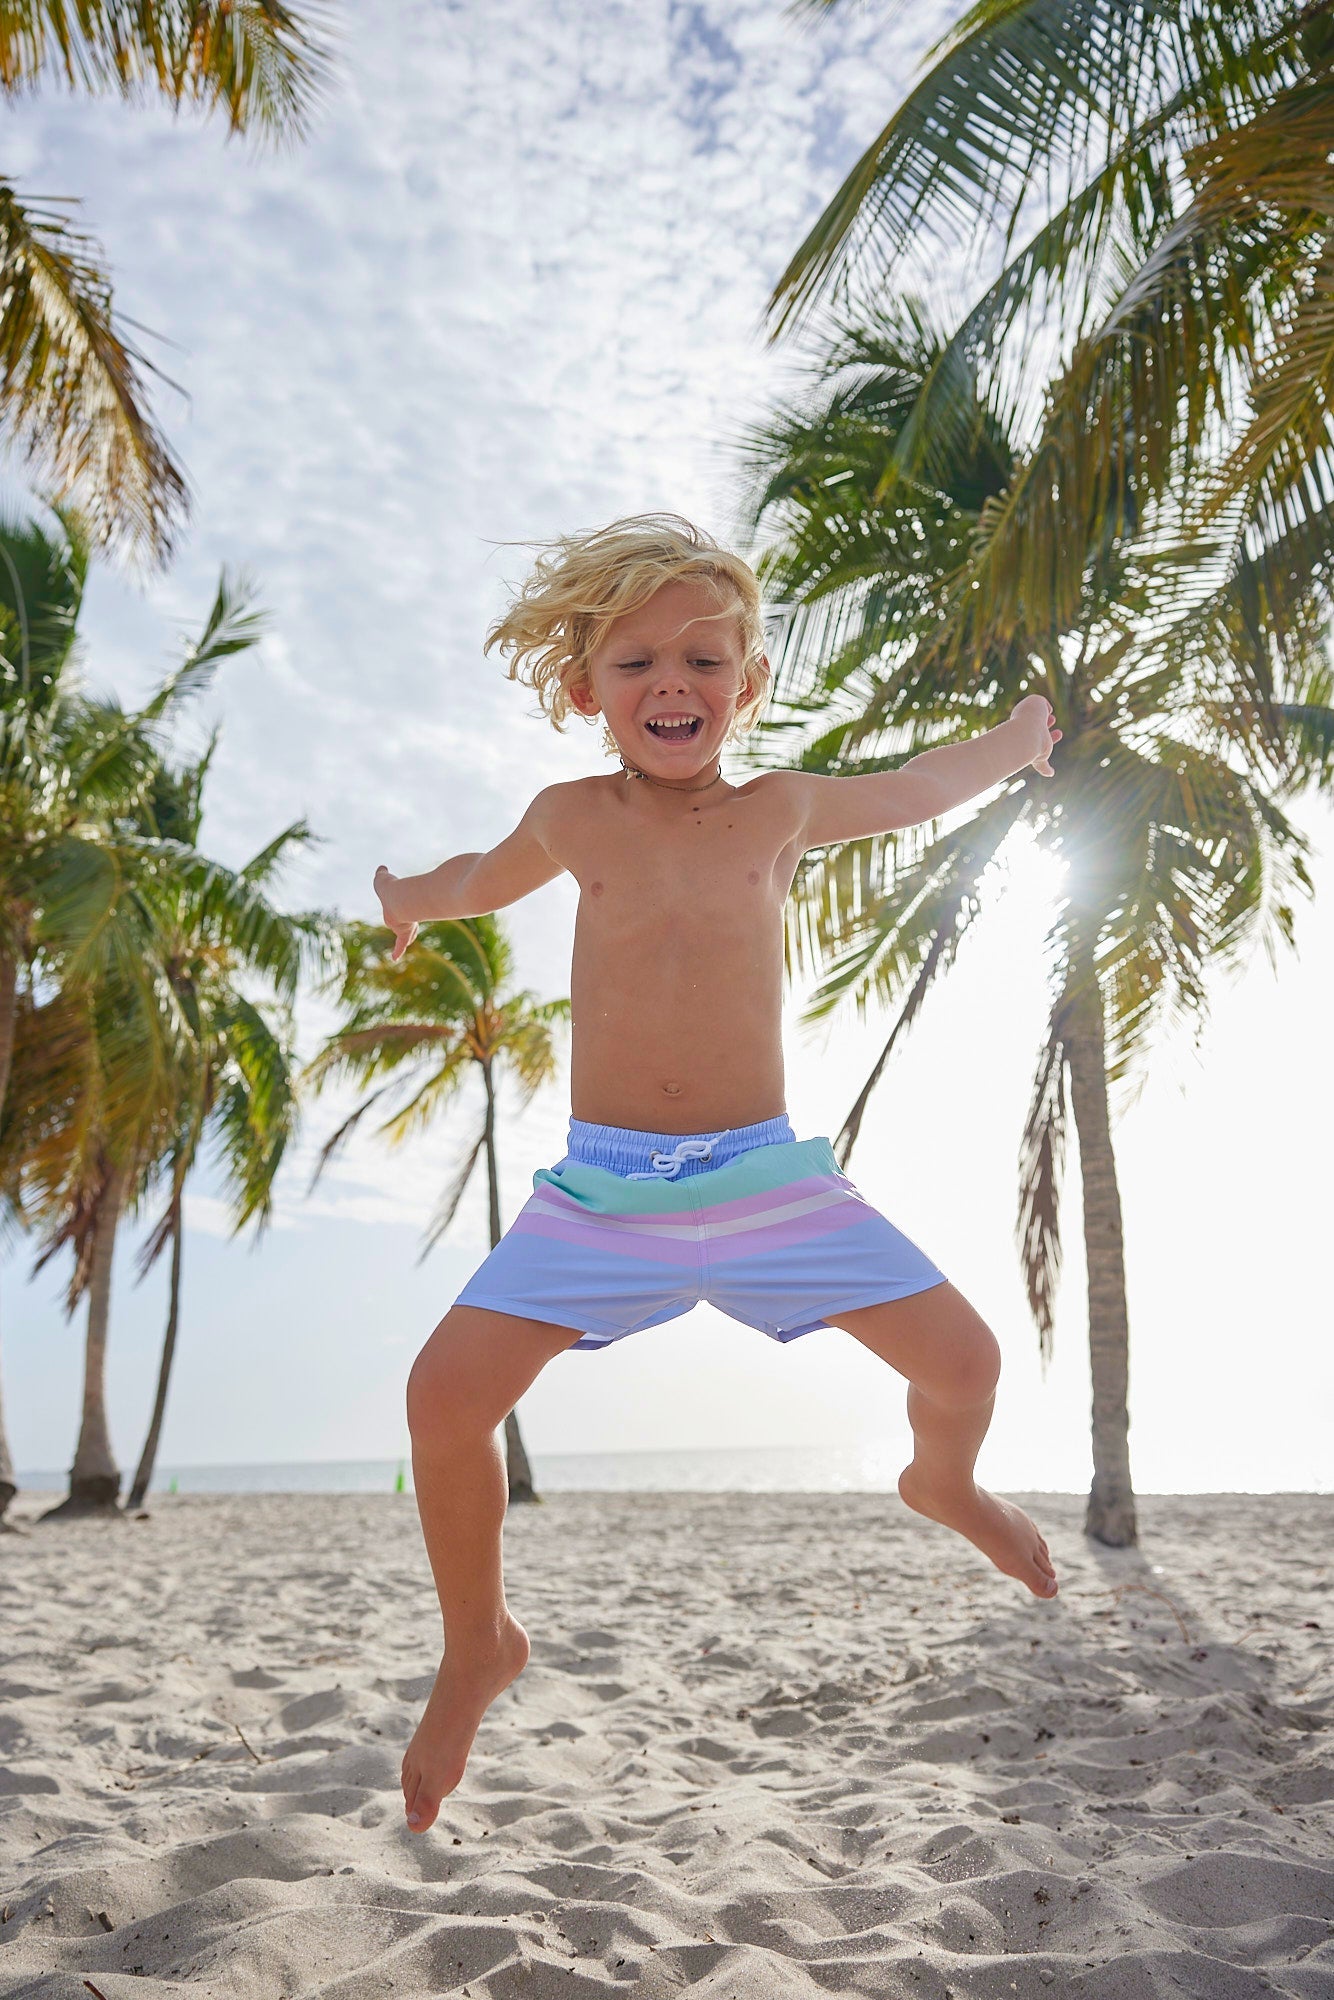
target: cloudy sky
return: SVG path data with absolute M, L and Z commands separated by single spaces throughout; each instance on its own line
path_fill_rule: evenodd
M 323 841 L 287 878 L 288 898 L 370 919 L 375 864 L 410 873 L 501 837 L 540 784 L 603 768 L 594 730 L 554 734 L 480 646 L 532 539 L 652 508 L 676 508 L 728 537 L 738 521 L 737 433 L 790 381 L 791 358 L 762 344 L 762 305 L 791 251 L 950 17 L 949 7 L 862 7 L 799 26 L 775 0 L 554 0 L 550 6 L 406 4 L 378 9 L 345 9 L 337 87 L 305 147 L 266 156 L 183 116 L 46 98 L 6 111 L 6 171 L 29 196 L 76 195 L 115 272 L 118 310 L 160 336 L 148 349 L 169 378 L 155 405 L 196 493 L 192 522 L 172 570 L 145 582 L 109 568 L 94 577 L 84 621 L 88 678 L 132 703 L 156 683 L 205 614 L 222 565 L 250 574 L 272 622 L 263 647 L 227 666 L 182 739 L 222 721 L 203 844 L 235 865 L 304 813 Z M 1300 956 L 1221 988 L 1202 1043 L 1165 1042 L 1116 1136 L 1128 1242 L 1133 1468 L 1141 1490 L 1329 1487 L 1330 1339 L 1325 1253 L 1331 1091 L 1316 1014 L 1334 973 L 1333 815 L 1314 803 L 1295 815 L 1314 843 L 1318 901 L 1299 910 Z M 406 1448 L 402 1388 L 410 1360 L 487 1248 L 480 1187 L 444 1244 L 418 1265 L 421 1232 L 479 1107 L 398 1153 L 366 1133 L 307 1196 L 313 1154 L 352 1100 L 331 1095 L 314 1104 L 265 1238 L 233 1243 L 210 1171 L 189 1196 L 182 1339 L 162 1458 L 177 1465 L 395 1456 Z M 1039 856 L 1016 851 L 949 984 L 888 1070 L 852 1165 L 861 1188 L 940 1263 L 995 1327 L 1007 1364 L 978 1476 L 1011 1490 L 1086 1486 L 1089 1387 L 1076 1149 L 1067 1180 L 1065 1268 L 1054 1364 L 1042 1373 L 1014 1254 L 1016 1154 L 1045 1012 L 1041 950 L 1055 884 Z M 901 1380 L 832 1330 L 784 1348 L 703 1309 L 604 1353 L 563 1356 L 526 1398 L 520 1414 L 535 1451 L 851 1442 L 885 1448 L 890 1477 L 907 1452 Z M 20 1467 L 67 1466 L 75 1439 L 83 1320 L 61 1314 L 64 1271 L 12 1257 L 0 1278 L 8 1420 Z M 165 1305 L 166 1265 L 133 1282 L 142 1221 L 122 1228 L 113 1296 L 109 1396 L 117 1454 L 132 1465 L 147 1414 Z M 884 1036 L 882 1021 L 804 1032 L 794 994 L 789 1016 L 789 1108 L 800 1133 L 835 1133 Z M 575 892 L 562 880 L 507 913 L 524 985 L 567 992 Z M 561 1084 L 501 1129 L 507 1214 L 562 1149 L 568 1098 Z M 313 997 L 302 1010 L 303 1055 L 333 1020 Z

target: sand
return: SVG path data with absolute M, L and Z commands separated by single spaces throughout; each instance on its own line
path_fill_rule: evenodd
M 1062 1577 L 1062 1596 L 1044 1604 L 890 1495 L 561 1495 L 512 1515 L 505 1530 L 511 1601 L 534 1638 L 530 1667 L 485 1719 L 466 1778 L 426 1837 L 405 1830 L 397 1770 L 435 1669 L 437 1616 L 410 1496 L 186 1496 L 153 1500 L 150 1518 L 35 1525 L 31 1495 L 16 1504 L 21 1533 L 0 1539 L 0 1994 L 56 2000 L 178 1994 L 273 2000 L 464 1994 L 470 2000 L 571 2000 L 610 1992 L 794 2000 L 815 1995 L 1177 1997 L 1334 1996 L 1333 1495 L 1146 1497 L 1139 1551 L 1110 1552 L 1084 1542 L 1081 1498 L 1015 1494 L 1042 1525 Z

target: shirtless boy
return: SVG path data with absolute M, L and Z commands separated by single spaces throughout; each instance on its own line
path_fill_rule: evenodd
M 933 1263 L 840 1175 L 828 1138 L 797 1139 L 786 1119 L 781 1028 L 784 903 L 803 852 L 937 818 L 1028 767 L 1050 777 L 1055 717 L 1044 695 L 1027 695 L 1004 723 L 961 743 L 930 749 L 886 773 L 840 777 L 772 770 L 733 784 L 721 772 L 723 746 L 755 721 L 769 688 L 758 584 L 750 567 L 675 516 L 645 516 L 553 545 L 489 636 L 559 728 L 570 714 L 602 719 L 620 769 L 546 787 L 491 852 L 459 854 L 417 877 L 377 870 L 374 883 L 399 958 L 424 920 L 471 917 L 510 905 L 567 869 L 580 886 L 572 965 L 571 1127 L 566 1158 L 534 1177 L 534 1194 L 420 1351 L 407 1385 L 416 1497 L 443 1616 L 445 1651 L 426 1709 L 402 1762 L 407 1825 L 425 1832 L 460 1779 L 483 1712 L 525 1666 L 530 1642 L 506 1605 L 500 1554 L 508 1484 L 497 1429 L 549 1360 L 572 1347 L 593 1348 L 687 1312 L 701 1298 L 781 1341 L 825 1325 L 843 1329 L 906 1378 L 915 1454 L 897 1484 L 907 1506 L 957 1531 L 1039 1598 L 1058 1592 L 1047 1543 L 1024 1511 L 976 1486 L 972 1469 L 991 1419 L 1001 1354 L 990 1328 Z

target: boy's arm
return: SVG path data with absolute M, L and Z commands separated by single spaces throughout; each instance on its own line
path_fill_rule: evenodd
M 546 844 L 551 832 L 553 813 L 552 789 L 548 788 L 534 799 L 514 830 L 489 851 L 456 855 L 423 874 L 391 878 L 388 897 L 376 878 L 387 919 L 406 924 L 487 914 L 516 901 L 562 873 L 564 864 L 553 857 Z
M 916 755 L 895 771 L 846 777 L 797 774 L 803 787 L 806 812 L 804 847 L 831 845 L 935 819 L 1030 765 L 1050 777 L 1049 752 L 1063 732 L 1052 727 L 1053 712 L 1045 696 L 1031 695 L 1023 699 L 1007 721 L 965 742 L 939 746 Z

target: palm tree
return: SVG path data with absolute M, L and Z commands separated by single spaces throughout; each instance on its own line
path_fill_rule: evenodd
M 883 299 L 916 259 L 941 263 L 943 243 L 1000 266 L 954 330 L 940 363 L 943 405 L 954 370 L 985 371 L 1003 391 L 1023 459 L 979 526 L 925 652 L 962 688 L 975 679 L 986 648 L 1015 641 L 1040 603 L 1062 631 L 1078 627 L 1087 552 L 1111 516 L 1122 528 L 1168 498 L 1199 526 L 1217 524 L 1219 574 L 1247 568 L 1267 620 L 1297 625 L 1311 572 L 1334 565 L 1330 400 L 1334 390 L 1334 113 L 1334 0 L 1143 0 L 979 0 L 931 53 L 928 67 L 831 200 L 781 277 L 770 304 L 775 333 L 804 324 L 820 302 Z M 1262 729 L 1273 711 L 1263 662 L 1238 651 L 1239 691 Z M 1059 363 L 1039 408 L 1028 390 L 1034 344 L 1056 347 Z M 1262 748 L 1282 757 L 1281 728 Z M 919 439 L 933 430 L 928 406 Z
M 0 426 L 10 447 L 60 492 L 78 496 L 97 542 L 124 544 L 157 559 L 165 559 L 188 502 L 186 483 L 148 413 L 143 371 L 152 368 L 115 320 L 100 246 L 67 219 L 68 202 L 28 202 L 0 175 Z M 75 6 L 54 0 L 41 6 L 0 4 L 0 91 L 13 99 L 28 94 L 55 71 L 70 90 L 96 95 L 112 92 L 131 102 L 152 96 L 224 116 L 229 130 L 280 140 L 300 136 L 329 76 L 329 50 L 309 31 L 328 11 L 316 2 L 299 13 L 272 0 L 231 7 L 163 3 L 127 7 L 94 0 Z
M 959 689 L 930 638 L 971 562 L 971 535 L 1025 468 L 996 399 L 921 310 L 906 304 L 834 339 L 807 400 L 751 435 L 752 519 L 773 537 L 761 565 L 768 591 L 795 607 L 778 667 L 775 716 L 756 754 L 835 774 L 890 769 L 918 751 L 1003 718 L 1024 691 L 1046 693 L 1064 735 L 1055 777 L 1036 787 L 1020 776 L 954 829 L 916 827 L 807 856 L 794 883 L 788 926 L 788 964 L 824 969 L 806 1018 L 821 1019 L 850 995 L 861 1015 L 873 999 L 899 1009 L 897 1021 L 836 1142 L 845 1168 L 869 1099 L 894 1048 L 980 911 L 985 870 L 1019 826 L 1065 864 L 1066 890 L 1051 933 L 1051 1009 L 1022 1144 L 1018 1231 L 1025 1279 L 1044 1364 L 1050 1356 L 1060 1253 L 1060 1203 L 1068 1093 L 1079 1137 L 1088 1268 L 1094 1475 L 1084 1526 L 1097 1540 L 1124 1547 L 1137 1535 L 1127 1444 L 1128 1324 L 1109 1087 L 1128 1085 L 1172 1013 L 1204 1023 L 1209 973 L 1294 936 L 1290 896 L 1311 888 L 1304 841 L 1279 802 L 1331 773 L 1334 727 L 1322 592 L 1309 587 L 1300 624 L 1277 624 L 1258 607 L 1255 564 L 1236 563 L 1220 590 L 1201 593 L 1199 544 L 1167 548 L 1118 529 L 1134 516 L 1133 499 L 1111 507 L 1100 537 L 1088 539 L 1077 620 L 1062 630 L 1045 613 L 981 650 L 976 688 Z M 1270 662 L 1275 690 L 1260 730 L 1233 692 L 1258 652 Z
M 75 1251 L 67 1309 L 89 1296 L 83 1417 L 67 1503 L 71 1511 L 113 1504 L 119 1483 L 104 1416 L 104 1359 L 115 1234 L 120 1213 L 141 1201 L 176 1134 L 182 1102 L 189 1102 L 192 1024 L 163 962 L 163 913 L 187 899 L 226 936 L 270 950 L 275 916 L 253 884 L 152 828 L 151 799 L 161 762 L 160 731 L 186 697 L 207 687 L 221 659 L 253 643 L 260 628 L 243 590 L 224 575 L 200 640 L 143 709 L 128 715 L 113 701 L 90 702 L 53 671 L 50 692 L 30 701 L 19 678 L 4 714 L 8 796 L 13 807 L 0 851 L 0 909 L 13 952 L 27 967 L 34 1001 L 59 993 L 69 1051 L 57 1113 L 47 1118 L 41 1141 L 19 1156 L 4 1146 L 11 1206 L 16 1178 L 45 1235 L 36 1270 L 67 1243 Z
M 151 855 L 121 851 L 108 831 L 108 802 L 133 798 L 146 779 L 147 760 L 139 722 L 114 724 L 106 713 L 80 701 L 71 667 L 74 634 L 88 567 L 88 539 L 80 518 L 70 510 L 55 510 L 54 525 L 0 518 L 0 1134 L 4 1134 L 16 1033 L 39 954 L 40 919 L 64 909 L 65 943 L 77 953 L 94 949 L 118 883 L 152 862 Z M 0 1514 L 12 1496 L 14 1480 L 7 1440 L 0 1424 Z M 175 697 L 166 690 L 163 708 Z
M 234 1191 L 233 1236 L 253 1219 L 260 1235 L 271 1217 L 273 1182 L 298 1121 L 293 1077 L 294 1031 L 291 1010 L 304 964 L 327 973 L 337 936 L 332 921 L 317 914 L 293 915 L 277 912 L 263 894 L 291 849 L 308 845 L 315 839 L 303 819 L 285 828 L 237 872 L 235 893 L 224 898 L 170 882 L 157 908 L 163 970 L 189 1024 L 188 1098 L 180 1103 L 164 1165 L 168 1194 L 165 1210 L 141 1249 L 137 1267 L 141 1279 L 170 1244 L 171 1254 L 168 1316 L 151 1421 L 125 1505 L 139 1508 L 151 1482 L 165 1411 L 179 1324 L 184 1183 L 210 1135 L 218 1141 Z M 159 835 L 196 848 L 202 823 L 204 782 L 218 740 L 215 729 L 201 758 L 177 771 L 161 765 L 151 803 L 149 826 Z M 247 977 L 273 986 L 276 1005 L 266 1005 L 241 990 Z
M 570 1017 L 569 999 L 539 1001 L 531 991 L 506 991 L 513 972 L 513 950 L 494 916 L 485 916 L 423 924 L 411 951 L 395 963 L 389 956 L 395 938 L 385 927 L 355 923 L 346 926 L 346 965 L 338 1001 L 349 1012 L 345 1026 L 329 1037 L 304 1074 L 317 1091 L 334 1076 L 350 1076 L 359 1084 L 377 1084 L 323 1146 L 310 1187 L 367 1111 L 395 1084 L 406 1079 L 412 1094 L 379 1129 L 396 1145 L 425 1128 L 474 1072 L 480 1074 L 484 1096 L 483 1119 L 428 1227 L 419 1263 L 448 1230 L 479 1160 L 485 1154 L 491 1246 L 502 1238 L 494 1121 L 498 1072 L 508 1071 L 518 1083 L 520 1108 L 556 1074 L 557 1060 L 553 1028 Z M 510 1501 L 535 1500 L 531 1471 L 514 1411 L 505 1420 Z

